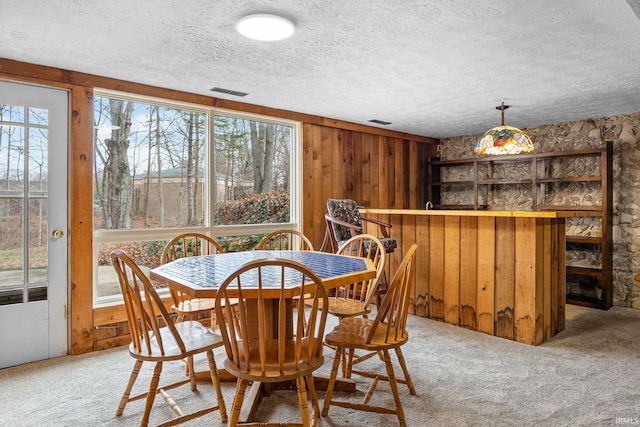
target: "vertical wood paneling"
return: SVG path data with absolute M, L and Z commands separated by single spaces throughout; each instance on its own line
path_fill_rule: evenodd
M 395 208 L 395 175 L 394 175 L 396 166 L 395 163 L 395 158 L 394 139 L 390 137 L 384 137 L 383 149 L 384 153 L 384 161 L 386 165 L 387 171 L 385 175 L 385 179 L 381 182 L 381 203 L 390 208 Z
M 78 86 L 71 89 L 70 164 L 70 193 L 70 248 L 69 267 L 70 279 L 69 312 L 70 334 L 69 340 L 71 344 L 69 350 L 70 354 L 82 354 L 93 350 L 93 275 L 91 265 L 92 258 L 87 259 L 92 252 L 93 214 L 93 198 L 90 184 L 93 179 L 93 92 L 91 88 Z
M 316 177 L 322 177 L 323 170 L 322 165 L 322 151 L 321 128 L 318 126 L 305 124 L 303 128 L 303 155 L 306 166 L 303 170 L 303 194 L 302 227 L 303 233 L 310 238 L 315 248 L 319 249 L 324 236 L 326 226 L 323 216 L 315 215 L 312 213 L 319 212 L 324 212 L 326 209 L 326 203 L 321 197 L 314 197 L 315 194 L 323 194 L 323 179 L 313 179 Z
M 501 337 L 509 339 L 513 339 L 514 333 L 514 325 L 513 321 L 514 303 L 515 263 L 514 255 L 515 245 L 515 238 L 514 219 L 506 217 L 496 217 L 496 235 L 495 292 L 495 335 Z
M 353 136 L 351 131 L 345 130 L 337 130 L 337 133 L 342 143 L 342 165 L 344 185 L 345 185 L 343 192 L 346 194 L 350 194 L 352 199 L 359 200 L 356 196 L 356 191 L 355 189 L 356 185 L 359 181 L 359 169 L 356 171 L 354 167 L 354 157 Z
M 413 243 L 416 243 L 416 216 L 393 215 L 392 220 L 395 224 L 397 220 L 400 220 L 402 225 L 401 230 L 401 239 L 399 242 L 402 254 L 407 252 Z M 414 282 L 414 287 L 411 292 L 410 311 L 415 304 L 415 280 Z M 392 275 L 397 271 L 397 268 L 391 271 Z
M 460 316 L 459 325 L 476 331 L 477 328 L 476 318 L 477 300 L 477 255 L 478 233 L 478 217 L 461 217 L 460 232 Z
M 325 230 L 324 215 L 326 211 L 326 198 L 352 198 L 359 204 L 369 208 L 387 208 L 423 205 L 423 192 L 407 190 L 415 188 L 416 182 L 424 182 L 422 177 L 423 171 L 418 167 L 427 160 L 418 157 L 430 155 L 430 148 L 423 148 L 425 144 L 407 140 L 353 131 L 348 131 L 315 125 L 304 125 L 303 166 L 304 209 L 303 232 L 312 238 L 314 246 L 321 247 Z M 388 215 L 367 215 L 385 222 L 393 222 L 394 226 L 390 231 L 391 236 L 397 240 L 401 246 L 411 245 L 415 240 L 415 226 L 402 227 L 403 219 L 401 215 L 392 220 Z M 389 280 L 401 261 L 404 253 L 402 248 L 389 255 L 385 271 Z M 366 230 L 372 234 L 380 236 L 379 228 L 368 225 Z M 412 200 L 419 196 L 421 200 Z
M 353 199 L 358 201 L 362 206 L 367 206 L 363 198 L 364 177 L 366 168 L 364 162 L 364 153 L 362 145 L 362 133 L 358 132 L 351 132 L 352 162 L 350 167 L 353 172 L 353 180 L 352 184 L 353 190 Z
M 444 223 L 444 249 L 444 295 L 445 321 L 457 325 L 459 321 L 460 283 L 460 217 L 454 216 L 446 216 Z
M 425 174 L 418 172 L 421 171 L 419 160 L 419 154 L 417 144 L 413 144 L 406 140 L 403 140 L 404 153 L 403 160 L 404 162 L 403 171 L 409 171 L 409 174 L 404 173 L 405 181 L 405 193 L 409 196 L 405 198 L 405 203 L 403 206 L 404 209 L 418 209 L 416 202 L 418 192 L 418 188 L 422 188 L 423 180 L 420 176 Z
M 414 304 L 414 313 L 423 316 L 529 344 L 539 345 L 562 329 L 549 319 L 562 319 L 559 312 L 550 313 L 552 307 L 560 307 L 564 302 L 558 288 L 563 287 L 564 260 L 560 261 L 563 246 L 564 220 L 527 217 L 445 215 L 423 215 L 419 213 L 375 212 L 367 211 L 365 215 L 382 219 L 386 216 L 402 242 L 396 250 L 401 256 L 413 240 L 418 243 Z M 457 304 L 459 322 L 453 315 Z M 546 297 L 557 300 L 554 306 Z
M 405 239 L 404 234 L 403 223 L 404 219 L 402 215 L 381 215 L 377 218 L 383 222 L 393 224 L 389 231 L 391 237 L 397 240 L 399 248 L 388 254 L 389 261 L 387 274 L 390 280 L 402 261 L 404 251 L 403 250 L 403 246 L 408 249 L 407 244 L 411 245 L 414 241 L 414 237 L 412 234 Z
M 429 217 L 425 216 L 416 216 L 416 228 L 415 232 L 416 238 L 416 243 L 419 244 L 416 255 L 416 274 L 415 272 L 416 281 L 415 286 L 414 313 L 424 317 L 431 317 L 429 310 L 429 269 L 430 246 L 429 229 L 430 231 Z
M 405 185 L 405 178 L 409 171 L 409 169 L 405 169 L 404 156 L 404 151 L 403 140 L 396 138 L 393 139 L 394 159 L 394 170 L 392 175 L 395 179 L 393 184 L 394 188 L 393 194 L 395 195 L 393 205 L 394 208 L 399 209 L 403 209 L 405 206 L 405 198 L 409 197 L 407 190 L 408 189 Z
M 544 242 L 545 238 L 544 231 L 544 220 L 537 218 L 532 220 L 534 227 L 535 244 L 534 259 L 534 274 L 535 296 L 534 317 L 535 339 L 534 343 L 537 345 L 545 341 L 545 328 L 544 298 L 545 282 L 544 271 L 545 265 L 550 264 L 550 260 L 553 254 L 550 251 L 550 247 L 545 248 Z M 550 281 L 545 284 L 550 285 Z
M 479 217 L 478 222 L 477 263 L 477 325 L 479 331 L 493 335 L 494 334 L 495 304 L 495 291 L 496 239 L 495 218 L 491 217 Z
M 541 277 L 542 285 L 542 297 L 536 305 L 536 311 L 541 318 L 543 334 L 543 341 L 552 335 L 551 331 L 552 327 L 552 315 L 551 311 L 552 303 L 552 295 L 554 287 L 554 270 L 557 266 L 553 263 L 558 260 L 554 253 L 554 246 L 552 230 L 552 219 L 541 220 L 542 234 L 543 242 L 542 240 L 543 251 L 549 254 L 549 257 L 543 257 L 537 262 L 542 264 L 542 273 Z
M 380 170 L 379 191 L 378 198 L 379 206 L 384 206 L 390 208 L 394 208 L 390 201 L 393 201 L 393 192 L 394 190 L 392 184 L 394 181 L 393 172 L 394 174 L 394 162 L 392 150 L 389 144 L 389 137 L 380 137 L 380 155 L 379 162 Z
M 535 224 L 535 218 L 515 218 L 515 225 L 515 274 L 515 296 L 514 311 L 515 341 L 527 344 L 536 344 L 535 332 L 536 320 L 535 312 L 536 306 L 536 253 L 540 243 L 536 241 Z
M 313 164 L 311 168 L 313 175 L 309 181 L 312 193 L 310 196 L 312 200 L 311 211 L 303 210 L 305 213 L 305 221 L 309 215 L 314 217 L 312 224 L 312 234 L 314 237 L 313 243 L 315 247 L 319 247 L 324 237 L 326 229 L 326 222 L 323 215 L 312 215 L 312 212 L 326 212 L 326 197 L 314 197 L 314 194 L 326 194 L 327 189 L 322 178 L 325 173 L 323 162 L 322 149 L 322 129 L 318 126 L 313 126 L 312 134 L 314 139 L 312 146 L 313 147 L 312 158 Z M 304 228 L 304 235 L 309 235 L 308 229 Z
M 345 198 L 345 193 L 350 195 L 349 188 L 345 174 L 345 168 L 343 155 L 344 149 L 344 145 L 342 139 L 342 132 L 340 129 L 330 128 L 328 130 L 330 141 L 329 145 L 332 149 L 331 156 L 331 163 L 330 167 L 332 176 L 332 189 L 331 193 L 333 198 Z
M 444 268 L 445 250 L 444 217 L 438 216 L 430 217 L 429 254 L 429 294 L 430 292 L 429 310 L 431 318 L 438 320 L 444 320 L 445 316 L 444 297 Z
M 333 165 L 334 161 L 333 156 L 334 151 L 335 151 L 333 138 L 333 132 L 332 128 L 320 127 L 320 136 L 321 140 L 320 144 L 322 148 L 321 155 L 322 173 L 320 178 L 322 181 L 325 204 L 328 197 L 333 197 L 334 192 L 333 185 L 334 175 L 338 181 L 340 177 L 335 169 L 334 171 Z M 322 212 L 326 212 L 326 208 Z
M 558 253 L 559 265 L 563 267 L 558 269 L 559 273 L 559 279 L 558 294 L 557 298 L 559 307 L 558 308 L 558 332 L 559 332 L 565 329 L 565 316 L 566 294 L 566 268 L 564 267 L 566 264 L 566 251 L 564 250 L 566 247 L 566 226 L 565 221 L 562 221 L 558 228 L 558 242 L 559 249 Z
M 559 320 L 558 316 L 559 312 L 559 306 L 560 302 L 558 296 L 561 288 L 564 293 L 565 285 L 561 286 L 561 282 L 560 269 L 565 267 L 560 264 L 560 250 L 559 245 L 560 243 L 559 232 L 561 228 L 559 219 L 552 222 L 553 226 L 551 231 L 552 253 L 551 284 L 550 307 L 550 321 L 551 323 L 550 336 L 556 335 L 559 331 Z
M 388 206 L 381 204 L 380 199 L 380 194 L 381 188 L 380 181 L 384 178 L 383 175 L 387 172 L 383 164 L 381 168 L 381 150 L 381 142 L 382 138 L 377 135 L 373 135 L 371 139 L 372 144 L 371 147 L 371 163 L 372 167 L 371 180 L 371 200 L 370 207 L 380 208 Z
M 401 246 L 403 254 L 407 252 L 413 243 L 418 243 L 416 237 L 416 216 L 392 215 L 391 218 L 392 224 L 396 224 L 398 220 L 402 227 L 401 241 L 399 243 Z
M 361 185 L 362 205 L 368 207 L 372 206 L 372 151 L 373 139 L 371 134 L 362 134 L 362 142 L 361 149 L 362 151 L 359 156 L 361 160 L 361 164 L 356 163 L 355 168 L 359 167 L 361 170 Z

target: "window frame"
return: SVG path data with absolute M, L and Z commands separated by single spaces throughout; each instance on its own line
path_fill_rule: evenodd
M 154 97 L 96 88 L 93 96 L 107 97 L 162 106 L 172 108 L 183 108 L 205 114 L 206 120 L 207 148 L 205 170 L 207 179 L 206 192 L 203 209 L 207 213 L 204 226 L 151 229 L 141 229 L 93 230 L 92 248 L 93 308 L 122 304 L 122 295 L 97 297 L 98 275 L 98 245 L 123 242 L 136 242 L 160 240 L 168 240 L 180 233 L 187 231 L 202 233 L 214 238 L 255 234 L 265 234 L 283 228 L 301 229 L 302 196 L 302 122 L 275 117 L 207 106 Z M 215 178 L 214 119 L 218 115 L 287 126 L 292 128 L 290 154 L 290 168 L 289 193 L 290 215 L 289 222 L 283 223 L 227 225 L 215 225 L 213 220 L 214 216 L 217 186 L 212 184 Z M 169 296 L 168 290 L 162 289 L 158 292 L 162 296 Z M 91 191 L 95 190 L 93 181 Z

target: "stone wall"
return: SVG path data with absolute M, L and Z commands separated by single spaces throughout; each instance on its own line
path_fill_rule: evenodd
M 613 297 L 614 305 L 640 308 L 640 113 L 629 114 L 548 125 L 522 129 L 535 138 L 535 152 L 562 151 L 602 147 L 605 141 L 612 141 L 614 154 L 613 165 Z M 571 183 L 553 187 L 547 191 L 547 204 L 600 204 L 600 189 L 589 183 Z M 532 197 L 526 186 L 506 186 L 498 191 L 492 191 L 487 197 L 486 203 L 493 209 L 504 210 L 531 210 Z M 478 157 L 473 151 L 479 135 L 443 139 L 439 148 L 442 160 Z M 568 235 L 598 235 L 598 221 L 583 218 L 567 224 Z M 593 159 L 578 159 L 569 165 L 562 164 L 562 172 L 565 176 L 568 170 L 577 175 L 593 174 L 599 166 Z M 442 203 L 473 203 L 473 194 L 462 188 L 442 188 Z M 524 179 L 532 174 L 529 168 L 515 163 L 491 171 L 494 177 L 503 176 L 515 178 L 520 174 Z M 599 260 L 588 253 L 576 252 L 568 255 L 568 262 L 574 265 L 598 265 Z M 444 174 L 464 173 L 460 169 L 443 172 L 442 180 L 462 179 Z

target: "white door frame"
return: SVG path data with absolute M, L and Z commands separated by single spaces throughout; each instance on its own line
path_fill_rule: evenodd
M 0 104 L 34 107 L 48 109 L 48 184 L 47 188 L 48 236 L 47 300 L 9 305 L 0 305 L 0 368 L 63 355 L 68 353 L 68 331 L 67 314 L 68 280 L 68 178 L 69 93 L 64 90 L 27 84 L 0 81 Z

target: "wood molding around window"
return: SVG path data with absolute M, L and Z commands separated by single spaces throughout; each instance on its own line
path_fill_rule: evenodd
M 24 80 L 26 79 L 39 83 L 65 87 L 82 86 L 105 89 L 200 105 L 208 107 L 214 107 L 248 113 L 270 116 L 323 126 L 368 133 L 389 137 L 412 140 L 423 143 L 438 144 L 439 140 L 435 138 L 410 134 L 328 118 L 252 104 L 245 103 L 152 86 L 72 71 L 0 58 L 0 78 L 4 77 Z
M 112 321 L 125 319 L 123 306 L 93 308 L 92 238 L 93 234 L 93 196 L 91 183 L 93 179 L 93 88 L 107 89 L 152 97 L 275 117 L 302 122 L 303 129 L 302 179 L 303 191 L 302 227 L 305 233 L 313 236 L 314 245 L 320 245 L 324 231 L 324 205 L 327 197 L 352 197 L 372 208 L 416 208 L 424 205 L 422 170 L 429 155 L 434 155 L 439 139 L 404 133 L 332 119 L 172 90 L 50 67 L 0 58 L 0 79 L 64 88 L 70 91 L 69 200 L 69 350 L 69 354 L 80 354 L 104 348 L 104 343 L 96 347 L 93 333 L 96 327 Z M 113 345 L 122 345 L 125 340 L 113 339 Z M 333 170 L 335 159 L 340 159 Z

